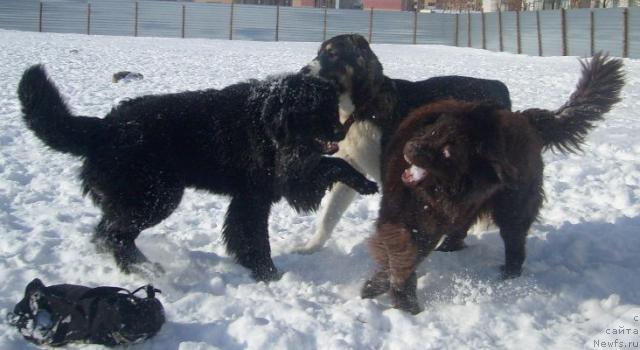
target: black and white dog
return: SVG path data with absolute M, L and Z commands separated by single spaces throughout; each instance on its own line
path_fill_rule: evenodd
M 340 149 L 336 156 L 342 158 L 361 172 L 370 176 L 377 182 L 381 184 L 381 155 L 390 136 L 411 110 L 427 103 L 448 98 L 466 101 L 491 101 L 501 108 L 511 109 L 511 101 L 507 87 L 499 81 L 460 76 L 442 76 L 416 82 L 390 78 L 384 75 L 382 66 L 366 39 L 355 33 L 331 38 L 322 43 L 316 58 L 301 70 L 303 73 L 332 80 L 337 84 L 340 92 L 340 120 L 350 126 L 346 137 L 340 144 Z M 297 250 L 302 253 L 311 253 L 321 248 L 330 236 L 341 217 L 355 197 L 355 192 L 343 184 L 336 184 L 328 195 L 317 219 L 315 234 L 305 246 Z
M 84 161 L 80 176 L 84 190 L 102 211 L 102 217 L 95 230 L 94 239 L 99 248 L 112 254 L 123 272 L 160 272 L 163 268 L 150 262 L 135 245 L 135 240 L 142 231 L 157 224 L 169 216 L 179 206 L 185 187 L 191 187 L 232 197 L 222 232 L 228 252 L 258 280 L 273 280 L 279 276 L 271 258 L 268 231 L 268 221 L 271 205 L 283 197 L 297 210 L 311 210 L 316 208 L 328 187 L 339 181 L 364 194 L 375 193 L 378 187 L 343 160 L 322 156 L 337 151 L 337 142 L 345 137 L 345 131 L 338 114 L 338 97 L 334 83 L 320 78 L 296 74 L 235 84 L 225 88 L 138 97 L 121 103 L 110 111 L 105 118 L 74 116 L 65 103 L 57 88 L 48 78 L 42 66 L 37 65 L 26 70 L 19 85 L 18 92 L 26 125 L 51 149 L 82 157 Z

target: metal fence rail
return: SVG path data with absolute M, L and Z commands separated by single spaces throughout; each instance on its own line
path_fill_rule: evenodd
M 568 55 L 587 56 L 598 50 L 604 50 L 614 56 L 640 58 L 640 8 L 581 9 L 565 10 L 455 14 L 403 12 L 372 10 L 345 10 L 252 5 L 188 3 L 151 1 L 76 1 L 0 0 L 0 28 L 29 31 L 131 36 L 146 36 L 275 41 L 303 41 L 318 42 L 335 35 L 345 33 L 359 33 L 374 43 L 411 44 L 438 44 L 546 56 Z

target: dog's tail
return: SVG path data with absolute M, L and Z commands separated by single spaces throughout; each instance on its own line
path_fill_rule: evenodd
M 19 84 L 18 95 L 22 106 L 23 118 L 28 128 L 32 130 L 44 143 L 55 150 L 80 156 L 86 155 L 92 145 L 96 144 L 105 132 L 105 127 L 102 119 L 91 117 L 78 117 L 72 115 L 55 85 L 49 80 L 42 65 L 34 65 L 25 71 Z
M 538 131 L 542 138 L 546 148 L 554 147 L 563 152 L 571 152 L 579 150 L 588 132 L 594 127 L 594 123 L 603 119 L 603 115 L 609 111 L 615 103 L 620 102 L 620 92 L 624 84 L 623 63 L 621 59 L 614 59 L 597 52 L 589 62 L 581 60 L 582 70 L 582 75 L 575 90 L 567 102 L 555 112 L 541 109 L 529 109 L 521 112 Z

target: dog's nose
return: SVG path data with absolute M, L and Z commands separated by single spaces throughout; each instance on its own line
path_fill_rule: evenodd
M 346 135 L 346 131 L 343 125 L 336 125 L 334 129 L 334 137 L 338 140 L 343 140 Z
M 301 73 L 304 74 L 309 74 L 315 76 L 319 76 L 321 67 L 319 60 L 317 58 L 313 60 L 308 64 L 301 69 Z

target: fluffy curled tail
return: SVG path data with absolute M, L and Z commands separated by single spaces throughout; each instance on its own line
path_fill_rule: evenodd
M 103 122 L 100 118 L 84 117 L 77 117 L 72 115 L 55 85 L 49 80 L 42 65 L 34 65 L 25 71 L 18 87 L 18 95 L 22 106 L 23 118 L 28 128 L 32 130 L 44 143 L 55 150 L 80 156 L 86 155 L 90 147 L 101 139 L 104 132 Z
M 528 109 L 521 113 L 528 118 L 530 123 L 537 129 L 543 140 L 545 147 L 554 147 L 563 152 L 571 152 L 579 150 L 588 132 L 594 127 L 594 123 L 600 121 L 605 113 L 609 112 L 613 105 L 620 101 L 620 92 L 624 84 L 623 63 L 621 59 L 615 59 L 597 52 L 590 61 L 581 61 L 582 69 L 582 74 L 575 90 L 566 103 L 556 111 L 552 111 L 537 109 Z

